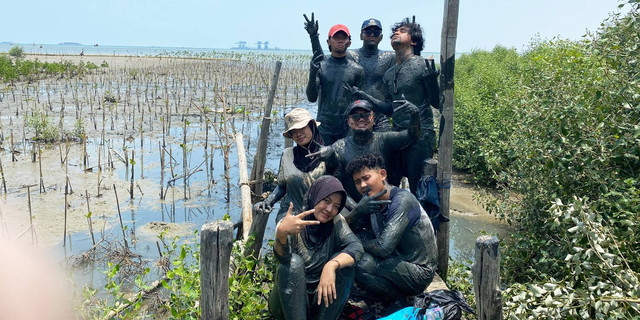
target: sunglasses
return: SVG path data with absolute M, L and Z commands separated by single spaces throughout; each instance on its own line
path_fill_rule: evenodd
M 382 30 L 375 28 L 371 29 L 364 29 L 362 32 L 367 36 L 372 36 L 377 37 L 381 35 Z
M 357 122 L 361 119 L 368 121 L 371 115 L 371 112 L 367 112 L 363 113 L 359 113 L 351 114 L 349 116 L 352 121 Z

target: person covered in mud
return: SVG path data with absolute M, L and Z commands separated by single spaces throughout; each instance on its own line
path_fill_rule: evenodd
M 291 138 L 296 142 L 296 146 L 284 150 L 281 158 L 276 188 L 270 194 L 265 200 L 254 204 L 254 212 L 258 214 L 266 214 L 270 213 L 275 203 L 282 199 L 281 205 L 276 217 L 276 222 L 280 221 L 287 212 L 288 203 L 292 203 L 294 211 L 301 212 L 303 205 L 303 199 L 309 187 L 316 179 L 325 174 L 326 166 L 324 162 L 315 161 L 315 157 L 305 157 L 311 153 L 317 152 L 324 143 L 318 129 L 321 123 L 314 120 L 308 111 L 302 108 L 293 108 L 285 117 L 285 130 L 282 135 L 287 138 Z
M 355 265 L 363 253 L 362 244 L 339 213 L 345 205 L 346 194 L 342 185 L 336 177 L 326 175 L 313 182 L 306 195 L 304 211 L 295 215 L 292 203 L 286 214 L 276 227 L 274 250 L 275 256 L 279 263 L 276 273 L 274 285 L 269 297 L 269 310 L 276 319 L 338 319 L 350 294 L 355 278 Z
M 397 303 L 401 306 L 406 297 L 416 295 L 424 291 L 433 279 L 437 265 L 437 247 L 434 232 L 428 217 L 413 194 L 406 190 L 387 184 L 387 174 L 382 156 L 374 154 L 366 154 L 354 158 L 347 166 L 346 171 L 352 178 L 360 194 L 370 193 L 378 195 L 376 200 L 386 200 L 387 204 L 382 205 L 380 209 L 369 213 L 370 231 L 368 235 L 360 234 L 365 252 L 362 258 L 357 264 L 356 283 L 358 287 L 364 290 L 364 295 L 370 299 Z
M 316 161 L 323 161 L 332 163 L 336 167 L 334 175 L 341 180 L 350 199 L 347 207 L 352 210 L 347 217 L 347 220 L 353 228 L 351 217 L 356 215 L 363 206 L 368 207 L 370 203 L 358 205 L 362 197 L 356 188 L 350 175 L 346 175 L 344 171 L 349 161 L 359 155 L 369 153 L 379 154 L 385 159 L 391 159 L 397 156 L 399 152 L 410 145 L 418 139 L 420 132 L 420 120 L 418 116 L 419 111 L 415 105 L 403 100 L 395 101 L 398 105 L 393 114 L 398 117 L 402 116 L 413 120 L 406 130 L 398 132 L 377 132 L 373 130 L 373 121 L 375 114 L 369 101 L 365 100 L 357 100 L 349 105 L 347 122 L 352 134 L 335 142 L 333 145 L 320 148 L 317 152 L 308 155 L 312 157 L 317 157 Z
M 390 168 L 400 167 L 403 173 L 408 179 L 411 191 L 415 195 L 418 182 L 422 174 L 424 160 L 433 157 L 435 146 L 435 134 L 432 107 L 439 108 L 439 88 L 437 80 L 437 73 L 433 59 L 422 59 L 420 54 L 424 47 L 424 40 L 421 26 L 415 22 L 415 16 L 412 21 L 407 18 L 392 27 L 391 44 L 395 52 L 396 64 L 385 73 L 383 80 L 386 91 L 386 98 L 381 100 L 357 88 L 351 88 L 356 96 L 371 101 L 376 110 L 385 110 L 394 106 L 393 100 L 405 99 L 417 106 L 420 110 L 421 132 L 420 139 L 403 153 L 400 158 L 400 163 L 394 162 L 389 164 Z M 410 118 L 393 115 L 393 131 L 405 130 L 411 122 Z M 399 183 L 402 176 L 390 175 L 390 182 L 395 185 Z
M 384 88 L 383 77 L 386 71 L 394 65 L 396 60 L 394 52 L 378 50 L 378 46 L 383 37 L 382 30 L 382 24 L 378 19 L 370 18 L 362 22 L 360 38 L 363 42 L 362 48 L 354 50 L 348 50 L 347 57 L 352 59 L 362 67 L 364 71 L 364 86 L 360 88 L 373 97 L 380 100 L 384 100 L 386 92 Z M 323 51 L 318 36 L 318 22 L 314 18 L 313 12 L 310 20 L 304 13 L 305 23 L 305 29 L 309 34 L 314 55 L 322 54 Z M 381 112 L 375 113 L 374 131 L 389 131 L 391 128 L 388 116 Z
M 364 83 L 364 72 L 361 66 L 346 57 L 347 48 L 351 45 L 351 38 L 348 28 L 340 23 L 330 29 L 327 42 L 331 53 L 330 57 L 325 59 L 323 54 L 315 55 L 311 62 L 308 84 L 306 90 L 307 99 L 311 102 L 318 102 L 317 120 L 326 124 L 320 128 L 320 132 L 326 144 L 329 145 L 346 135 L 346 128 L 344 124 L 344 116 L 346 107 L 355 99 L 351 91 L 347 90 L 344 85 L 362 87 Z

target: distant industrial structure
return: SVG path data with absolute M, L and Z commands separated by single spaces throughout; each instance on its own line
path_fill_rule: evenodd
M 232 48 L 232 49 L 251 50 L 270 50 L 269 47 L 269 41 L 260 41 L 256 42 L 257 47 L 248 47 L 246 41 L 239 41 L 235 43 L 237 46 Z

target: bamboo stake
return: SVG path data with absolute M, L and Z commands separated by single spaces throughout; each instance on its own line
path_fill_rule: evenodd
M 128 245 L 125 233 L 125 229 L 122 220 L 121 213 L 119 203 L 116 186 L 117 185 L 113 184 L 114 191 L 116 199 L 117 208 L 118 212 L 119 220 L 123 236 L 123 238 L 126 250 L 128 251 Z

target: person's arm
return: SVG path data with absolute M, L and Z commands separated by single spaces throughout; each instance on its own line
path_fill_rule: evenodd
M 414 143 L 419 139 L 421 132 L 421 126 L 419 113 L 419 109 L 413 104 L 405 100 L 397 100 L 393 103 L 403 104 L 395 109 L 394 116 L 403 113 L 409 113 L 409 117 L 410 121 L 409 126 L 407 129 L 397 132 L 386 132 L 382 133 L 381 138 L 383 142 L 383 147 L 385 150 L 385 154 L 403 149 Z
M 335 271 L 342 268 L 353 266 L 362 256 L 364 251 L 361 243 L 359 239 L 351 230 L 341 216 L 337 216 L 333 219 L 340 219 L 334 223 L 334 233 L 337 239 L 337 247 L 341 249 L 341 252 L 324 264 L 318 287 L 318 304 L 319 306 L 323 299 L 326 307 L 330 304 L 337 298 L 339 294 L 345 294 L 344 292 L 338 293 L 335 287 Z
M 371 214 L 380 210 L 381 206 L 390 204 L 392 202 L 389 200 L 376 200 L 388 191 L 385 189 L 378 193 L 372 196 L 369 196 L 370 189 L 368 186 L 361 199 L 345 217 L 345 219 L 351 228 L 357 229 L 361 225 L 364 220 L 368 220 Z
M 325 58 L 321 54 L 320 56 L 314 57 L 310 63 L 310 67 L 308 83 L 306 88 L 306 92 L 307 98 L 309 102 L 316 102 L 318 98 L 318 91 L 320 84 L 318 77 L 318 73 L 321 66 L 321 61 Z
M 370 102 L 373 108 L 374 112 L 384 114 L 390 117 L 393 113 L 393 106 L 391 101 L 384 100 L 376 98 L 366 92 L 362 90 L 357 86 L 349 86 L 348 84 L 344 84 L 344 88 L 351 92 L 351 93 L 355 98 L 367 100 Z
M 277 259 L 281 262 L 290 259 L 290 253 L 288 235 L 295 236 L 303 231 L 306 226 L 319 224 L 320 222 L 316 220 L 304 220 L 304 217 L 314 213 L 314 209 L 309 210 L 296 215 L 292 215 L 293 207 L 293 203 L 289 203 L 289 208 L 286 214 L 276 227 L 276 234 L 275 236 L 276 240 L 274 246 L 274 252 Z
M 311 43 L 313 55 L 313 58 L 316 58 L 318 56 L 323 55 L 323 50 L 319 40 L 319 36 L 318 32 L 319 28 L 318 20 L 314 20 L 314 14 L 313 11 L 309 20 L 305 13 L 303 15 L 305 19 L 305 24 L 304 22 L 305 29 L 309 35 Z
M 380 237 L 366 242 L 363 245 L 365 251 L 375 256 L 382 257 L 387 257 L 393 252 L 403 236 L 405 231 L 409 225 L 408 213 L 409 209 L 410 201 L 402 201 L 397 203 L 397 206 L 391 206 L 389 211 L 390 219 L 385 223 L 382 231 Z
M 433 108 L 440 109 L 440 90 L 438 82 L 438 76 L 440 73 L 436 68 L 433 56 L 425 59 L 426 66 L 425 70 L 424 83 L 424 89 L 427 95 L 429 103 Z
M 286 193 L 286 184 L 278 185 L 269 195 L 267 198 L 262 201 L 255 203 L 253 207 L 254 212 L 261 214 L 267 214 L 271 212 L 273 207 L 279 200 L 283 198 Z

